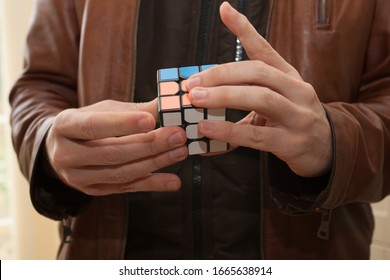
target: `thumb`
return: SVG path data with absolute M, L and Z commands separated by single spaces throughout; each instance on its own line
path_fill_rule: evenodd
M 133 110 L 147 112 L 151 114 L 155 119 L 157 122 L 158 118 L 158 98 L 156 98 L 153 100 L 148 102 L 136 103 L 130 103 L 133 108 Z

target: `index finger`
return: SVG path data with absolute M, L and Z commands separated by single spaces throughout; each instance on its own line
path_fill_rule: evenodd
M 301 79 L 299 73 L 275 51 L 272 47 L 256 30 L 246 17 L 233 8 L 228 2 L 224 2 L 220 7 L 220 13 L 222 21 L 226 26 L 241 42 L 248 56 L 252 60 L 259 60 L 264 62 L 269 65 L 274 67 L 283 72 L 291 75 L 297 78 Z
M 150 113 L 138 111 L 120 112 L 80 111 L 76 109 L 71 109 L 61 112 L 55 120 L 51 129 L 55 132 L 67 138 L 82 140 L 95 140 L 110 137 L 117 137 L 150 131 L 155 128 L 155 119 Z

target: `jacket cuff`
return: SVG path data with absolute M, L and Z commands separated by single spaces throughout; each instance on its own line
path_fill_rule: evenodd
M 318 202 L 322 196 L 326 191 L 330 181 L 331 173 L 328 173 L 322 176 L 313 178 L 302 177 L 297 175 L 289 168 L 287 164 L 270 153 L 267 157 L 267 167 L 269 171 L 269 176 L 267 186 L 273 200 L 281 211 L 286 214 L 300 214 L 314 211 L 318 211 L 320 207 Z
M 92 200 L 92 196 L 89 196 L 74 189 L 65 184 L 60 180 L 51 166 L 46 153 L 45 144 L 46 135 L 39 148 L 35 159 L 33 168 L 30 179 L 30 195 L 32 203 L 37 212 L 53 220 L 61 220 L 70 216 L 77 216 L 87 207 Z
M 326 108 L 324 107 L 325 112 L 330 125 L 332 140 L 332 165 L 328 173 L 322 176 L 312 178 L 302 177 L 296 174 L 289 168 L 287 164 L 272 154 L 268 154 L 263 165 L 268 172 L 268 177 L 265 183 L 270 193 L 273 200 L 281 211 L 286 214 L 301 214 L 316 211 L 316 212 L 325 210 L 323 206 L 323 202 L 330 190 L 335 172 L 335 161 L 336 155 L 335 130 L 332 121 Z

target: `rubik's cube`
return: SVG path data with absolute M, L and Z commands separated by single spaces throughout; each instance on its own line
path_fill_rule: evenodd
M 157 71 L 158 99 L 159 99 L 158 106 L 160 122 L 160 126 L 164 127 L 169 126 L 180 126 L 184 128 L 188 137 L 187 144 L 190 155 L 214 152 L 222 152 L 228 150 L 228 144 L 220 141 L 209 139 L 198 133 L 198 122 L 204 119 L 213 120 L 226 120 L 226 109 L 211 109 L 194 107 L 191 103 L 186 85 L 187 79 L 192 75 L 210 68 L 216 65 L 204 65 L 202 66 L 193 66 L 177 68 L 171 68 L 161 69 Z

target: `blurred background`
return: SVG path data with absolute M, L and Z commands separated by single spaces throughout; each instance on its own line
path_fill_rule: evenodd
M 24 40 L 27 32 L 34 4 L 34 0 L 0 0 L 0 259 L 55 259 L 57 248 L 59 243 L 56 223 L 38 215 L 33 209 L 29 197 L 28 185 L 25 179 L 21 176 L 10 138 L 8 93 L 14 82 L 21 73 L 23 65 Z
M 56 223 L 38 215 L 32 207 L 29 198 L 28 184 L 20 173 L 12 146 L 10 135 L 8 94 L 14 82 L 22 72 L 23 66 L 23 59 L 24 43 L 34 5 L 34 0 L 0 0 L 0 259 L 55 259 L 59 242 Z M 376 221 L 376 228 L 372 250 L 372 259 L 390 259 L 390 197 L 385 200 L 374 205 L 374 213 Z

